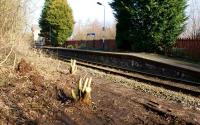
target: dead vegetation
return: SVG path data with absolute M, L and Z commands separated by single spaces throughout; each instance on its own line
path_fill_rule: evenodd
M 30 36 L 21 37 L 21 25 L 17 25 L 22 18 L 19 19 L 21 12 L 21 0 L 0 0 L 0 10 L 1 14 L 5 14 L 3 19 L 1 15 L 0 25 L 1 27 L 0 36 L 0 86 L 0 124 L 4 125 L 5 124 L 10 125 L 15 124 L 19 125 L 23 124 L 28 125 L 74 125 L 78 124 L 89 125 L 97 125 L 108 124 L 113 125 L 146 124 L 185 124 L 187 123 L 184 118 L 192 120 L 200 124 L 198 117 L 198 112 L 188 109 L 181 108 L 180 104 L 163 101 L 159 101 L 156 98 L 149 95 L 121 85 L 119 84 L 113 84 L 114 82 L 108 78 L 106 80 L 107 74 L 100 76 L 95 76 L 94 70 L 83 69 L 77 70 L 76 63 L 72 62 L 75 73 L 71 74 L 72 68 L 69 64 L 57 60 L 55 56 L 45 54 L 40 50 L 31 49 L 31 41 Z M 144 108 L 144 106 L 140 104 L 138 100 L 157 100 L 173 109 L 174 108 L 186 111 L 179 114 L 183 115 L 179 118 L 172 118 L 168 115 L 164 116 L 160 116 L 155 112 Z M 9 22 L 14 25 L 1 25 Z M 8 19 L 4 20 L 5 16 L 10 17 L 10 22 Z M 9 12 L 15 15 L 9 15 L 8 12 Z M 13 11 L 7 11 L 12 8 Z M 11 26 L 8 28 L 2 26 L 4 26 Z M 91 89 L 91 83 L 94 83 Z
M 31 48 L 31 41 L 32 43 L 31 35 L 23 33 L 25 29 L 26 24 L 25 15 L 25 9 L 26 0 L 0 0 L 0 45 L 0 94 L 0 125 L 9 124 L 7 125 L 16 124 L 33 124 L 31 125 L 40 124 L 56 124 L 60 125 L 63 124 L 67 124 L 66 121 L 67 117 L 70 123 L 70 118 L 65 116 L 63 104 L 57 99 L 56 86 L 56 76 L 59 76 L 60 74 L 56 72 L 56 66 L 58 61 L 55 61 L 44 54 L 39 50 L 35 50 Z
M 42 85 L 42 84 L 44 81 L 44 77 L 40 75 L 41 74 L 28 63 L 23 59 L 22 58 L 18 65 L 16 70 L 19 75 L 21 76 L 25 76 L 30 79 L 35 86 Z
M 72 74 L 74 74 L 77 70 L 76 60 L 71 59 L 70 72 Z
M 23 4 L 22 0 L 10 0 L 12 1 L 5 0 L 1 0 L 0 3 L 0 14 L 1 12 L 0 19 L 0 45 L 1 43 L 0 50 L 0 68 L 4 66 L 14 66 L 16 62 L 17 57 L 15 49 L 16 50 L 17 50 L 16 45 L 21 41 L 22 37 L 22 33 L 24 26 L 25 21 Z
M 37 83 L 33 77 L 38 79 L 39 74 L 35 71 L 34 67 L 30 66 L 30 64 L 23 60 L 19 63 L 19 69 L 16 69 L 17 72 L 16 77 L 13 77 L 13 80 L 8 82 L 6 86 L 2 86 L 0 89 L 1 94 L 0 99 L 1 105 L 0 112 L 1 116 L 0 118 L 1 124 L 35 124 L 33 125 L 40 124 L 64 124 L 61 119 L 58 113 L 62 113 L 61 109 L 64 110 L 62 105 L 61 104 L 57 99 L 56 91 L 55 89 L 55 85 L 41 80 L 37 80 Z
M 84 82 L 83 79 L 84 78 L 80 78 L 77 89 L 76 90 L 72 89 L 71 94 L 74 101 L 80 101 L 86 104 L 91 104 L 91 93 L 92 89 L 91 86 L 92 78 L 86 78 Z
M 186 124 L 186 121 L 178 118 L 174 118 L 167 115 L 160 115 L 153 111 L 144 108 L 139 102 L 143 100 L 156 100 L 147 94 L 142 93 L 128 87 L 121 86 L 120 84 L 113 84 L 112 80 L 104 79 L 101 76 L 96 77 L 93 74 L 94 72 L 87 69 L 79 68 L 75 74 L 70 74 L 69 70 L 70 68 L 70 64 L 50 58 L 39 52 L 33 55 L 21 60 L 16 67 L 16 74 L 13 74 L 7 82 L 6 80 L 6 84 L 0 87 L 1 96 L 0 97 L 0 118 L 1 124 L 36 124 L 60 125 L 65 124 L 74 125 L 79 124 L 96 125 L 109 124 L 113 125 L 144 124 Z M 82 103 L 84 92 L 91 92 L 90 86 L 91 82 L 96 84 L 92 84 L 93 88 L 93 94 L 88 96 L 90 105 L 83 105 L 86 103 Z M 186 113 L 183 112 L 181 117 L 184 119 L 186 117 L 195 121 L 194 119 L 198 119 L 195 110 L 193 115 L 190 110 Z M 39 84 L 35 85 L 34 80 L 29 77 L 33 74 L 44 76 L 44 81 L 40 80 Z M 169 103 L 164 100 L 163 104 L 170 105 L 169 109 L 173 110 L 173 108 L 178 109 L 180 108 L 180 104 Z M 73 89 L 76 96 L 76 101 L 73 100 L 71 90 Z M 68 72 L 58 72 L 57 69 L 68 70 Z M 87 75 L 83 78 L 83 74 Z M 94 77 L 93 80 L 89 77 Z M 179 105 L 176 108 L 175 105 Z
M 81 69 L 75 73 L 76 75 L 68 73 L 65 74 L 61 73 L 57 73 L 60 75 L 54 76 L 54 80 L 48 79 L 48 78 L 36 85 L 33 79 L 30 79 L 30 75 L 34 74 L 41 75 L 34 66 L 26 60 L 22 59 L 19 63 L 16 69 L 16 73 L 12 80 L 8 81 L 6 85 L 0 87 L 0 93 L 1 91 L 0 100 L 1 107 L 0 114 L 0 120 L 2 124 L 35 124 L 33 125 L 42 124 L 55 125 L 70 124 L 68 125 L 85 124 L 91 125 L 95 124 L 99 125 L 106 124 L 116 125 L 127 124 L 127 125 L 132 123 L 137 124 L 169 124 L 171 123 L 184 124 L 185 122 L 167 115 L 165 116 L 160 116 L 155 112 L 149 111 L 149 109 L 145 109 L 139 102 L 145 98 L 145 100 L 154 100 L 149 96 L 148 98 L 146 94 L 138 92 L 132 89 L 124 87 L 119 84 L 113 84 L 108 80 L 102 80 L 102 78 L 94 78 L 94 81 L 90 78 L 82 78 L 82 74 L 86 74 L 91 77 L 92 75 L 86 70 Z M 86 94 L 87 92 L 91 92 L 91 81 L 95 82 L 94 87 L 94 95 Z M 66 63 L 61 62 L 60 66 L 61 68 L 65 67 L 69 68 L 70 66 L 66 66 Z M 75 96 L 74 101 L 70 93 L 73 87 Z M 94 98 L 91 101 L 91 95 Z M 54 63 L 59 61 L 53 60 Z M 169 107 L 173 112 L 173 108 Z M 88 104 L 88 100 L 90 105 L 83 105 Z M 85 96 L 86 102 L 84 99 Z M 50 58 L 46 58 L 47 60 Z M 182 114 L 183 116 L 186 114 Z M 140 98 L 136 97 L 139 96 Z
M 75 88 L 71 88 L 70 90 L 69 85 L 70 84 L 72 83 L 64 84 L 63 84 L 57 87 L 57 91 L 59 99 L 63 102 L 69 101 L 69 100 L 74 102 L 77 103 L 75 102 L 83 103 L 89 105 L 90 105 L 92 101 L 90 100 L 92 99 L 91 96 L 92 87 L 91 89 L 92 78 L 86 78 L 82 76 L 79 77 L 81 77 L 78 82 L 77 80 L 75 83 L 78 83 Z M 75 73 L 77 73 L 78 69 L 77 71 L 77 66 L 76 62 L 78 61 L 71 59 L 70 64 L 69 72 L 71 76 L 72 77 L 76 77 Z M 71 93 L 68 92 L 72 91 L 71 92 Z

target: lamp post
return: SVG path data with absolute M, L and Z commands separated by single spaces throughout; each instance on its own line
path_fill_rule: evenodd
M 105 5 L 101 4 L 103 3 L 97 2 L 97 4 L 103 6 L 104 8 L 104 22 L 102 30 L 103 30 L 103 39 L 102 37 L 103 43 L 103 50 L 104 48 L 105 35 Z

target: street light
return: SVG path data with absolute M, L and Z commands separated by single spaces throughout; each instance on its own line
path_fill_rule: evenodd
M 102 29 L 103 31 L 103 48 L 104 50 L 104 45 L 105 37 L 104 39 L 105 35 L 105 5 L 101 4 L 103 3 L 97 2 L 97 4 L 103 6 L 104 8 L 104 25 Z

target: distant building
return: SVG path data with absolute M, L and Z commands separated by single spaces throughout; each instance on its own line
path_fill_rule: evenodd
M 45 45 L 45 38 L 40 36 L 39 36 L 41 28 L 40 30 L 40 27 L 37 25 L 33 25 L 31 28 L 32 33 L 33 35 L 33 39 L 35 43 L 35 45 L 36 47 Z

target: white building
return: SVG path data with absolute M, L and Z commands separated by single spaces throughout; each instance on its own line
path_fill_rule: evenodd
M 37 25 L 33 25 L 31 29 L 33 35 L 33 39 L 35 44 L 35 46 L 41 46 L 45 45 L 45 38 L 40 36 L 39 36 L 41 28 L 40 30 L 40 27 Z

